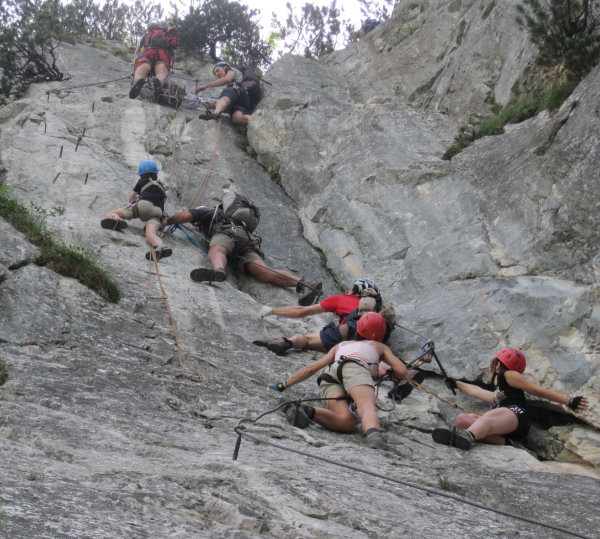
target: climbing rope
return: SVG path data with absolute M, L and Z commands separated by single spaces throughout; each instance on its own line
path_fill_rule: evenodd
M 279 444 L 272 441 L 247 432 L 242 424 L 246 422 L 257 423 L 262 417 L 279 410 L 284 406 L 299 401 L 287 401 L 253 419 L 249 418 L 240 420 L 234 430 L 238 436 L 236 442 L 233 455 L 233 461 L 238 459 L 242 436 L 262 444 L 317 460 L 353 471 L 372 476 L 387 481 L 426 492 L 433 495 L 442 497 L 489 512 L 552 530 L 583 539 L 592 539 L 591 537 L 557 526 L 528 517 L 500 509 L 494 508 L 447 491 L 437 489 L 417 484 L 413 482 L 396 478 L 363 468 L 325 457 Z M 309 399 L 313 401 L 322 399 Z
M 203 381 L 203 376 L 195 369 L 189 366 L 185 359 L 183 352 L 180 345 L 178 332 L 174 317 L 169 304 L 167 295 L 163 285 L 160 273 L 155 249 L 151 248 L 151 257 L 149 274 L 152 275 L 152 263 L 153 263 L 157 279 L 161 292 L 161 297 L 153 297 L 149 295 L 150 284 L 150 280 L 149 278 L 146 296 L 147 299 L 163 299 L 166 309 L 171 321 L 182 377 L 183 377 L 194 382 L 199 382 Z M 186 373 L 186 367 L 192 372 L 194 376 L 192 376 Z

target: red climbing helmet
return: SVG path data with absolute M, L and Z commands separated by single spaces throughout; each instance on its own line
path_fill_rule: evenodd
M 502 363 L 508 370 L 516 371 L 520 373 L 524 372 L 526 365 L 526 359 L 524 355 L 520 350 L 513 348 L 506 348 L 499 351 L 496 355 L 496 359 Z
M 374 312 L 367 312 L 359 318 L 357 325 L 357 333 L 364 338 L 369 340 L 382 341 L 385 335 L 386 329 L 386 322 L 384 318 L 381 314 Z

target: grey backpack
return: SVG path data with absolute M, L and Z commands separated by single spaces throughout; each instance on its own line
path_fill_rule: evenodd
M 260 212 L 253 200 L 243 195 L 239 194 L 234 191 L 228 191 L 222 197 L 221 202 L 224 213 L 227 218 L 235 224 L 244 226 L 248 231 L 253 232 L 259 224 L 260 216 Z

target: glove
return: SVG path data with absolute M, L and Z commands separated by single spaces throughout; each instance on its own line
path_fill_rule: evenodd
M 259 312 L 259 316 L 262 318 L 263 318 L 272 314 L 273 308 L 268 306 L 262 306 Z
M 568 405 L 571 409 L 575 411 L 579 406 L 583 398 L 583 396 L 578 396 L 571 398 Z
M 456 379 L 455 379 L 451 377 L 444 378 L 445 385 L 450 389 L 456 389 L 457 387 Z
M 279 384 L 269 386 L 269 390 L 270 390 L 282 392 L 287 388 L 284 385 L 284 383 L 277 383 Z

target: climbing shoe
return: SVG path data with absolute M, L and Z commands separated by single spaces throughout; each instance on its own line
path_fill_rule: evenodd
M 163 85 L 161 81 L 157 78 L 153 78 L 154 95 L 155 99 L 158 103 L 160 97 L 163 93 Z
M 156 256 L 157 261 L 158 261 L 163 258 L 165 258 L 171 256 L 173 251 L 169 248 L 161 247 L 157 248 L 156 247 L 152 248 L 154 249 Z M 145 256 L 147 260 L 152 260 L 152 256 L 150 251 L 148 251 Z
M 382 431 L 375 431 L 367 434 L 366 440 L 367 446 L 373 449 L 387 449 L 387 444 L 386 440 L 381 432 Z
M 101 228 L 116 231 L 121 231 L 127 228 L 128 225 L 127 222 L 121 219 L 113 219 L 107 218 L 100 221 Z
M 408 396 L 413 390 L 413 386 L 407 381 L 396 385 L 388 391 L 388 397 L 393 400 L 399 402 Z M 424 374 L 422 372 L 413 370 L 409 370 L 409 375 L 413 380 L 419 384 L 423 383 L 424 378 Z
M 473 446 L 475 442 L 473 434 L 466 430 L 457 430 L 455 426 L 452 429 L 442 428 L 435 429 L 432 433 L 432 438 L 436 443 L 455 447 L 465 450 L 470 450 Z
M 145 83 L 145 79 L 143 78 L 137 81 L 132 85 L 129 93 L 129 97 L 130 99 L 134 99 L 138 96 L 141 89 L 144 85 Z
M 285 415 L 288 422 L 295 427 L 302 429 L 307 428 L 311 422 L 310 416 L 314 416 L 314 408 L 304 405 L 298 405 L 290 403 L 283 408 L 282 410 Z
M 283 338 L 283 340 L 279 339 L 259 340 L 252 341 L 254 345 L 266 348 L 278 355 L 281 356 L 285 355 L 288 350 L 293 347 L 292 342 L 287 339 Z
M 302 279 L 297 283 L 296 292 L 300 294 L 300 298 L 298 300 L 298 304 L 302 306 L 308 306 L 313 304 L 317 298 L 321 296 L 322 287 L 322 283 L 318 283 Z
M 199 115 L 199 119 L 208 120 L 215 119 L 219 119 L 221 116 L 221 114 L 207 111 L 206 113 L 203 113 Z
M 192 270 L 190 274 L 190 278 L 196 282 L 220 282 L 225 281 L 227 277 L 227 273 L 223 269 L 218 270 L 210 268 L 197 268 Z

